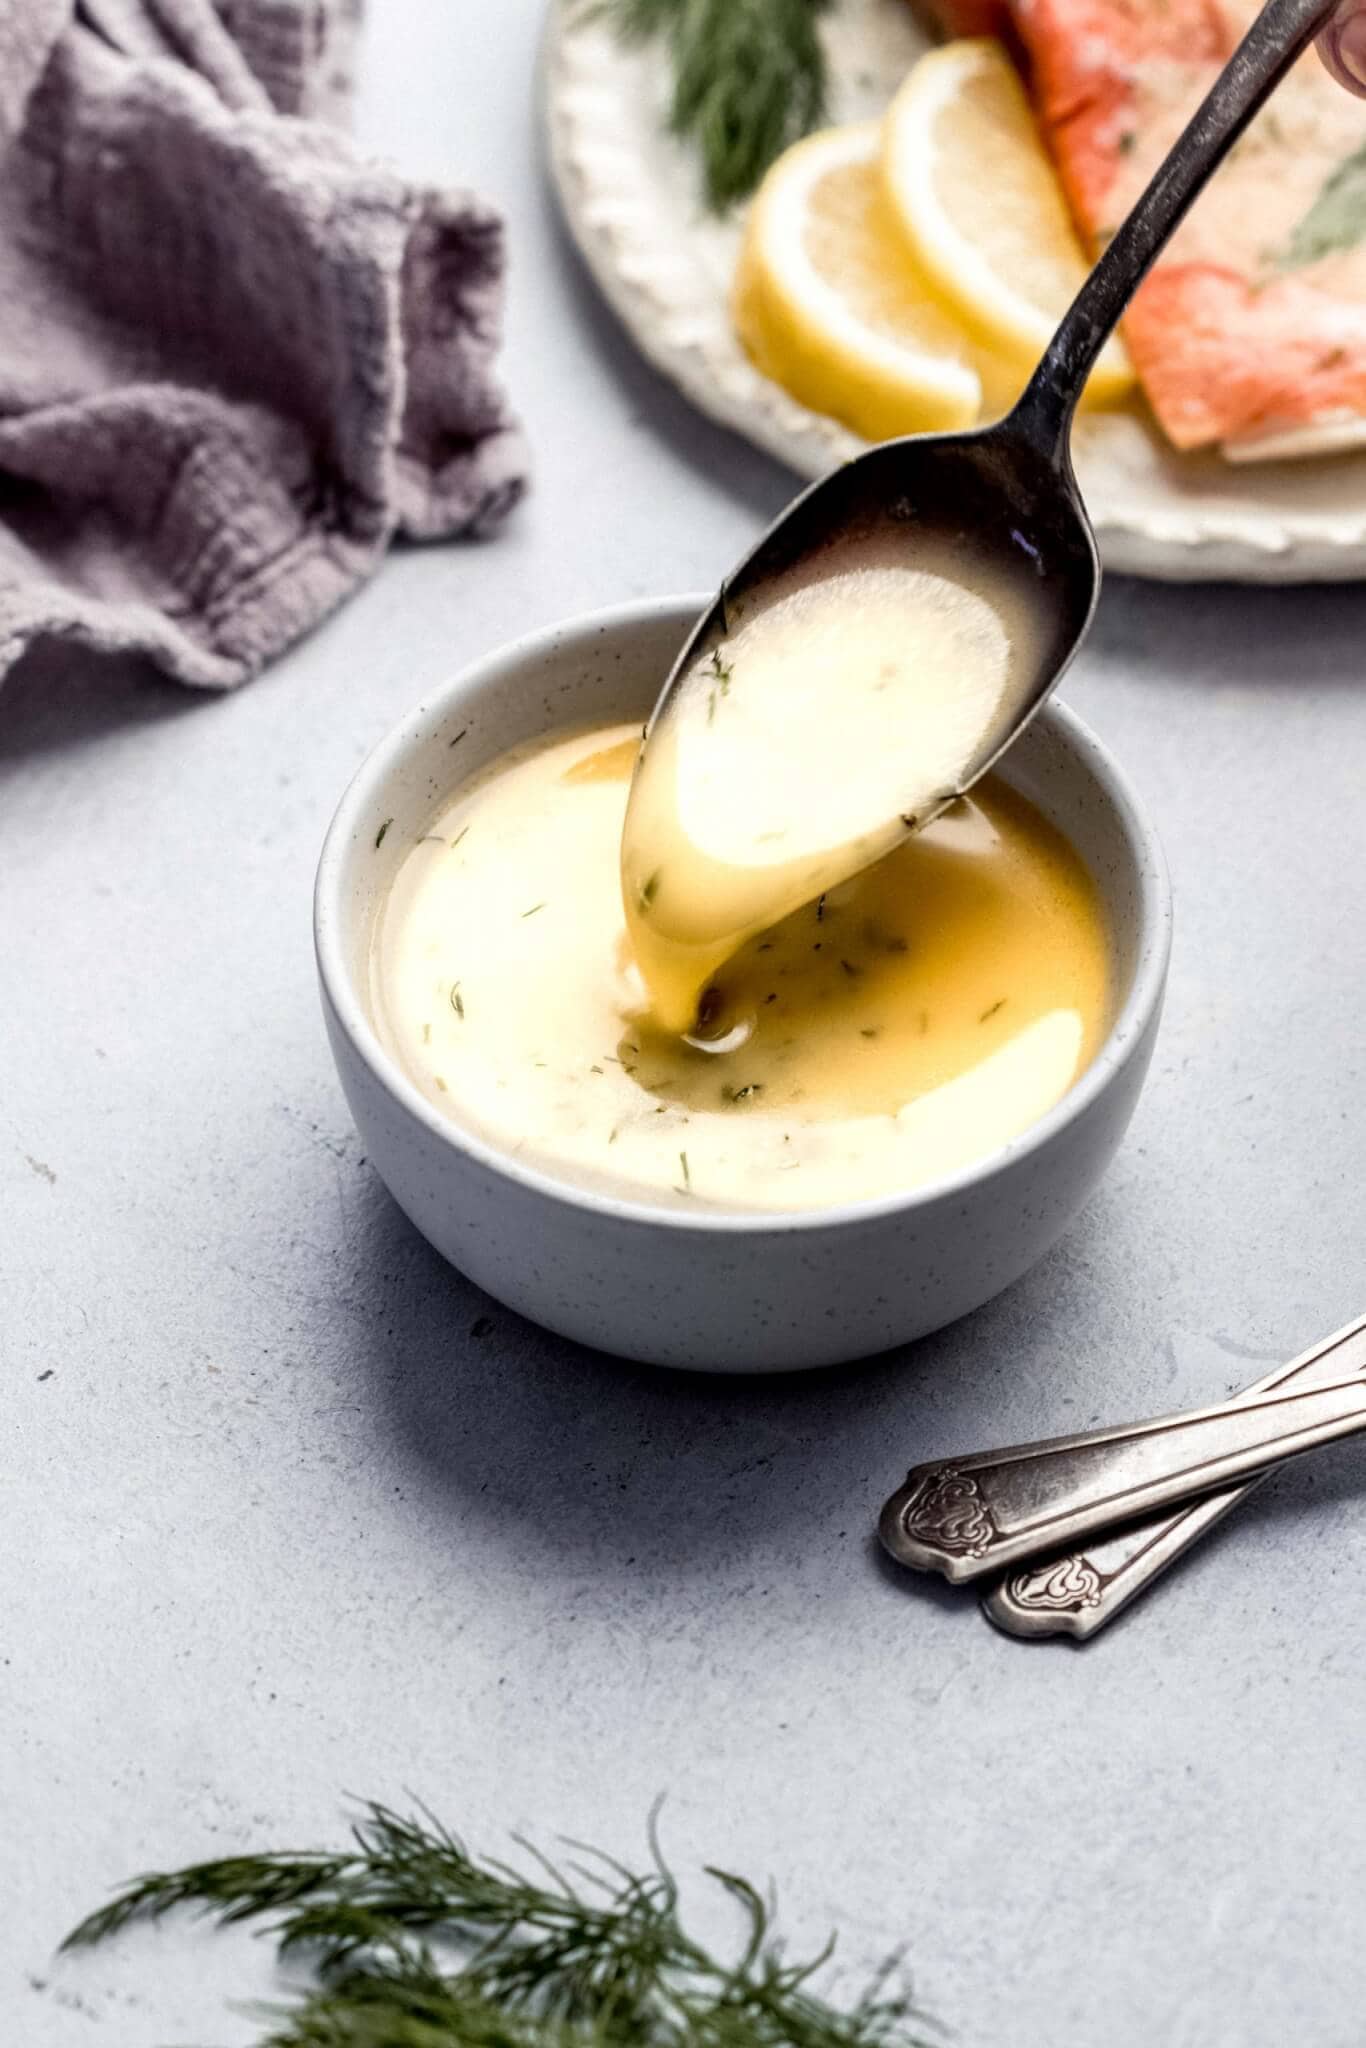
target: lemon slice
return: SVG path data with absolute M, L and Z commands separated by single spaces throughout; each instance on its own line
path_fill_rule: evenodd
M 919 275 L 892 217 L 880 176 L 881 124 L 872 122 L 824 131 L 793 146 L 772 166 L 752 206 L 735 280 L 732 311 L 738 335 L 759 369 L 810 408 L 836 417 L 870 440 L 971 424 L 979 414 L 982 388 L 967 341 Z
M 1004 50 L 990 39 L 953 42 L 925 56 L 912 70 L 887 112 L 884 133 L 883 174 L 887 198 L 911 253 L 943 301 L 977 339 L 1024 369 L 1036 361 L 1090 268 L 1024 90 Z M 1103 351 L 1087 385 L 1092 401 L 1113 401 L 1132 387 L 1134 373 L 1121 343 L 1112 338 Z

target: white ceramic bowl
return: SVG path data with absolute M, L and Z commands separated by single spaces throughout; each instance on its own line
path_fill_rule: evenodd
M 775 1371 L 851 1360 L 923 1335 L 975 1308 L 1024 1273 L 1062 1233 L 1106 1167 L 1131 1117 L 1155 1042 L 1167 973 L 1172 908 L 1164 863 L 1151 826 L 1113 760 L 1069 709 L 1051 703 L 1012 750 L 1001 772 L 1070 838 L 1100 887 L 1113 935 L 1118 1010 L 1100 1054 L 1058 1105 L 1019 1137 L 952 1178 L 864 1203 L 795 1214 L 690 1212 L 584 1189 L 507 1156 L 435 1112 L 380 1044 L 368 1013 L 368 957 L 373 918 L 402 860 L 461 779 L 514 745 L 559 727 L 645 717 L 703 597 L 638 601 L 537 633 L 477 661 L 410 713 L 369 757 L 344 795 L 324 845 L 315 890 L 315 938 L 326 1026 L 340 1078 L 368 1155 L 403 1210 L 439 1251 L 502 1302 L 575 1340 L 636 1359 L 709 1372 Z

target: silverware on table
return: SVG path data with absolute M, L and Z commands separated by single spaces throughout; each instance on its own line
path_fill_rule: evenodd
M 1028 1638 L 1064 1633 L 1083 1640 L 1098 1632 L 1270 1474 L 1265 1471 L 1169 1513 L 1138 1522 L 1088 1543 L 1086 1549 L 1032 1562 L 1008 1574 L 983 1595 L 986 1616 L 1005 1632 Z M 1247 1388 L 1227 1405 L 1234 1405 L 1279 1387 L 1345 1379 L 1352 1371 L 1366 1376 L 1366 1320 L 1364 1316 Z
M 1237 1501 L 1246 1489 L 1281 1461 L 1366 1429 L 1366 1317 L 1227 1403 L 1179 1415 L 918 1465 L 882 1510 L 881 1541 L 897 1561 L 966 1584 L 1028 1561 L 1035 1570 L 1015 1573 L 988 1601 L 988 1613 L 1009 1628 L 1023 1615 L 1021 1632 L 1090 1634 Z M 1125 1533 L 1079 1554 L 1082 1541 L 1118 1527 Z

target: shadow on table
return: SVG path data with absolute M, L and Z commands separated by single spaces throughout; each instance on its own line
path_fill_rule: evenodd
M 1366 593 L 1358 585 L 1258 586 L 1239 584 L 1161 584 L 1112 575 L 1106 577 L 1104 593 L 1082 662 L 1119 661 L 1135 683 L 1161 693 L 1262 690 L 1302 693 L 1308 690 L 1360 690 L 1363 642 L 1366 638 Z
M 1062 1398 L 1069 1372 L 1088 1377 L 1085 1355 L 1059 1357 L 1060 1337 L 1084 1318 L 1089 1285 L 1084 1269 L 1089 1229 L 1086 1219 L 1034 1272 L 976 1314 L 912 1347 L 852 1368 L 758 1378 L 704 1376 L 634 1366 L 547 1334 L 484 1295 L 431 1251 L 376 1183 L 357 1222 L 358 1288 L 378 1306 L 359 1363 L 364 1398 L 414 1484 L 460 1523 L 472 1514 L 500 1527 L 512 1547 L 539 1549 L 547 1573 L 651 1567 L 675 1577 L 783 1540 L 796 1554 L 811 1541 L 866 1543 L 882 1500 L 917 1459 L 1000 1439 L 1011 1398 L 1028 1404 L 1030 1379 Z
M 221 693 L 186 688 L 162 676 L 150 662 L 134 657 L 97 656 L 78 646 L 49 643 L 32 648 L 14 667 L 0 689 L 0 779 L 13 766 L 37 754 L 81 748 L 111 734 L 187 715 L 210 703 L 221 702 Z

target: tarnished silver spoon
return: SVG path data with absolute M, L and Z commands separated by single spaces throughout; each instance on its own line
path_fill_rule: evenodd
M 954 786 L 904 820 L 907 827 L 920 826 L 979 779 L 1011 744 L 1071 664 L 1092 619 L 1101 583 L 1095 536 L 1073 473 L 1069 446 L 1073 416 L 1089 372 L 1147 271 L 1205 184 L 1294 62 L 1334 11 L 1335 0 L 1269 0 L 1209 93 L 1086 279 L 1014 409 L 995 424 L 965 433 L 914 436 L 877 445 L 808 488 L 785 511 L 723 585 L 680 653 L 656 705 L 649 732 L 663 719 L 680 685 L 700 662 L 715 658 L 740 617 L 763 605 L 767 588 L 852 541 L 875 543 L 881 557 L 901 549 L 910 565 L 927 542 L 964 544 L 984 568 L 1032 587 L 1038 626 L 1031 640 L 1033 672 L 1003 700 Z M 849 872 L 863 864 L 853 850 Z

